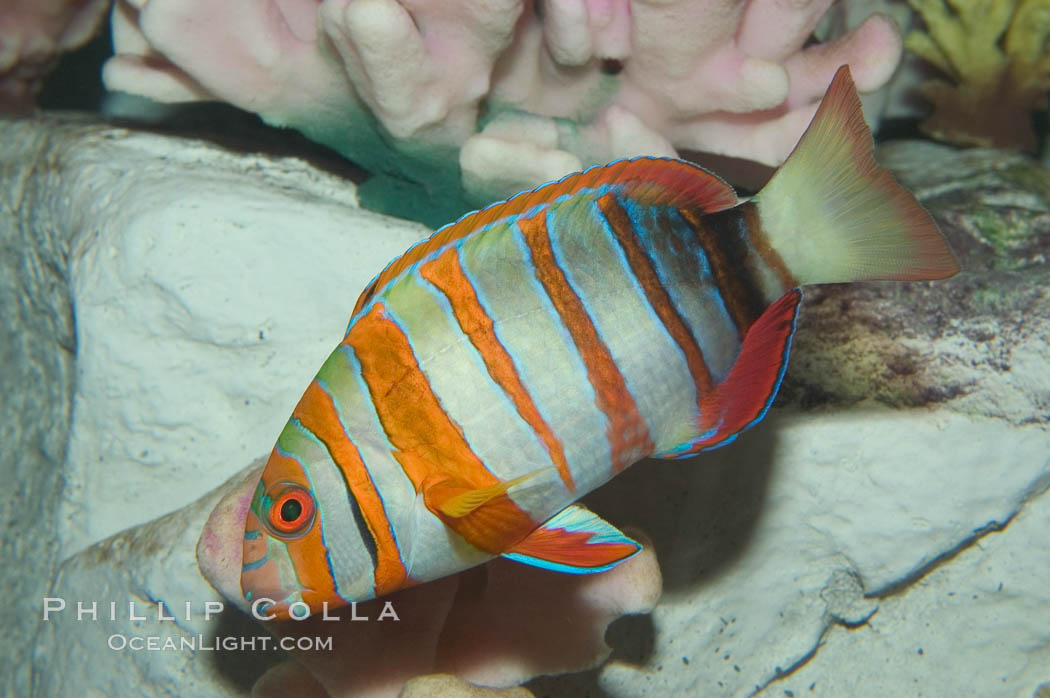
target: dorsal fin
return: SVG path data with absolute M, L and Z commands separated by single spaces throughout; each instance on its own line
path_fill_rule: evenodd
M 735 191 L 722 179 L 693 164 L 669 158 L 641 157 L 629 160 L 622 160 L 576 173 L 468 214 L 435 232 L 430 238 L 415 245 L 389 264 L 363 291 L 353 311 L 353 317 L 393 279 L 418 261 L 481 228 L 501 220 L 509 219 L 565 196 L 584 190 L 606 186 L 619 188 L 625 195 L 644 204 L 694 208 L 706 214 L 732 207 L 738 202 Z

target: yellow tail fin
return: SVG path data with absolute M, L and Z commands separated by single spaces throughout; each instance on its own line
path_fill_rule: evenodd
M 813 120 L 788 159 L 755 198 L 766 237 L 800 285 L 875 279 L 917 280 L 946 278 L 960 271 L 958 262 L 932 219 L 910 192 L 897 183 L 888 171 L 874 163 L 872 136 L 864 120 L 862 109 L 848 66 L 840 66 Z

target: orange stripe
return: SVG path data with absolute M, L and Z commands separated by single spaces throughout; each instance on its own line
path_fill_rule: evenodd
M 368 285 L 359 298 L 353 311 L 353 316 L 394 278 L 410 266 L 443 247 L 465 237 L 498 220 L 506 220 L 522 214 L 538 205 L 547 204 L 556 198 L 605 184 L 614 184 L 626 194 L 651 205 L 682 206 L 694 207 L 703 212 L 719 211 L 735 205 L 737 200 L 734 190 L 720 178 L 694 165 L 678 160 L 642 157 L 634 160 L 623 160 L 570 175 L 560 180 L 548 183 L 530 192 L 523 192 L 508 199 L 467 215 L 458 221 L 438 230 L 430 239 L 411 248 L 387 267 Z
M 544 212 L 532 218 L 520 220 L 517 224 L 530 250 L 536 275 L 546 291 L 563 323 L 572 338 L 578 352 L 586 367 L 588 378 L 595 392 L 595 404 L 606 416 L 608 424 L 606 432 L 611 451 L 613 472 L 618 473 L 636 460 L 652 453 L 654 446 L 645 423 L 608 348 L 599 336 L 581 300 L 569 283 L 554 257 L 546 224 Z
M 426 493 L 427 486 L 451 479 L 467 488 L 478 489 L 500 483 L 499 479 L 488 471 L 466 441 L 460 429 L 442 408 L 425 375 L 419 367 L 407 338 L 400 328 L 387 317 L 384 306 L 378 302 L 354 323 L 343 342 L 354 350 L 378 416 L 390 442 L 396 449 L 393 453 L 418 492 Z M 479 549 L 495 554 L 503 552 L 523 538 L 536 527 L 538 523 L 504 494 L 462 518 L 451 518 L 431 509 L 445 523 Z
M 366 524 L 375 542 L 377 558 L 375 574 L 375 585 L 377 597 L 405 586 L 407 571 L 403 563 L 379 494 L 373 483 L 357 448 L 347 435 L 331 398 L 315 381 L 311 383 L 293 412 L 293 418 L 297 419 L 325 445 L 333 459 L 343 473 L 351 495 L 355 497 Z
M 320 610 L 324 601 L 331 601 L 337 597 L 334 580 L 329 565 L 320 525 L 314 525 L 306 534 L 294 540 L 284 541 L 288 555 L 294 566 L 298 584 L 304 588 L 303 599 L 314 611 Z M 292 482 L 309 489 L 310 483 L 299 462 L 282 454 L 274 446 L 263 474 L 263 487 L 266 492 L 279 482 Z M 293 580 L 281 580 L 275 562 L 272 558 L 259 570 L 243 573 L 242 578 L 246 586 L 255 586 L 260 589 L 277 589 L 293 584 Z M 254 513 L 249 512 L 247 524 L 253 519 L 256 526 L 260 525 Z M 269 536 L 260 536 L 260 541 L 264 541 Z M 264 517 L 267 512 L 260 512 Z
M 672 338 L 678 345 L 685 356 L 690 373 L 698 391 L 698 400 L 713 390 L 713 381 L 699 345 L 673 303 L 645 250 L 638 239 L 632 222 L 614 195 L 607 194 L 598 199 L 597 204 L 624 252 L 631 270 L 641 286 L 651 306 Z
M 420 269 L 421 275 L 446 295 L 459 325 L 483 359 L 489 374 L 514 403 L 518 413 L 539 437 L 545 447 L 563 482 L 571 493 L 576 490 L 565 456 L 563 446 L 540 414 L 531 397 L 522 383 L 512 358 L 495 334 L 493 322 L 479 302 L 476 291 L 461 268 L 458 251 L 451 247 L 436 259 L 423 265 Z
M 715 284 L 738 333 L 738 338 L 742 341 L 750 327 L 766 308 L 760 292 L 751 282 L 750 270 L 742 265 L 744 259 L 733 260 L 726 248 L 734 231 L 718 231 L 713 226 L 715 218 L 687 209 L 680 209 L 679 212 L 695 235 L 707 259 Z

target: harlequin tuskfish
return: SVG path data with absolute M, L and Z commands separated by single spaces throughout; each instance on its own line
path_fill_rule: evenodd
M 743 203 L 722 179 L 683 161 L 643 157 L 589 169 L 465 216 L 402 254 L 372 281 L 358 301 L 345 335 L 311 382 L 277 440 L 251 502 L 244 533 L 242 587 L 246 598 L 281 619 L 381 596 L 500 556 L 561 572 L 590 573 L 609 569 L 638 552 L 640 544 L 574 502 L 642 458 L 682 458 L 727 444 L 766 415 L 785 371 L 803 285 L 875 279 L 941 279 L 958 272 L 957 262 L 930 216 L 873 158 L 873 145 L 848 68 L 842 67 L 792 155 L 758 194 Z

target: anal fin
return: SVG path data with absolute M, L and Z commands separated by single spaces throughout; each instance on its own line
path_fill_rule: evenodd
M 573 574 L 586 574 L 603 572 L 630 558 L 641 549 L 641 545 L 589 510 L 579 505 L 571 505 L 557 514 L 523 540 L 501 554 L 506 558 L 546 569 Z
M 711 395 L 701 400 L 700 434 L 697 438 L 657 454 L 656 457 L 666 459 L 684 458 L 731 443 L 742 432 L 760 421 L 764 417 L 777 393 L 787 366 L 791 340 L 795 330 L 801 293 L 798 289 L 793 289 L 769 306 L 749 329 L 743 341 L 740 353 L 729 374 L 716 388 Z

